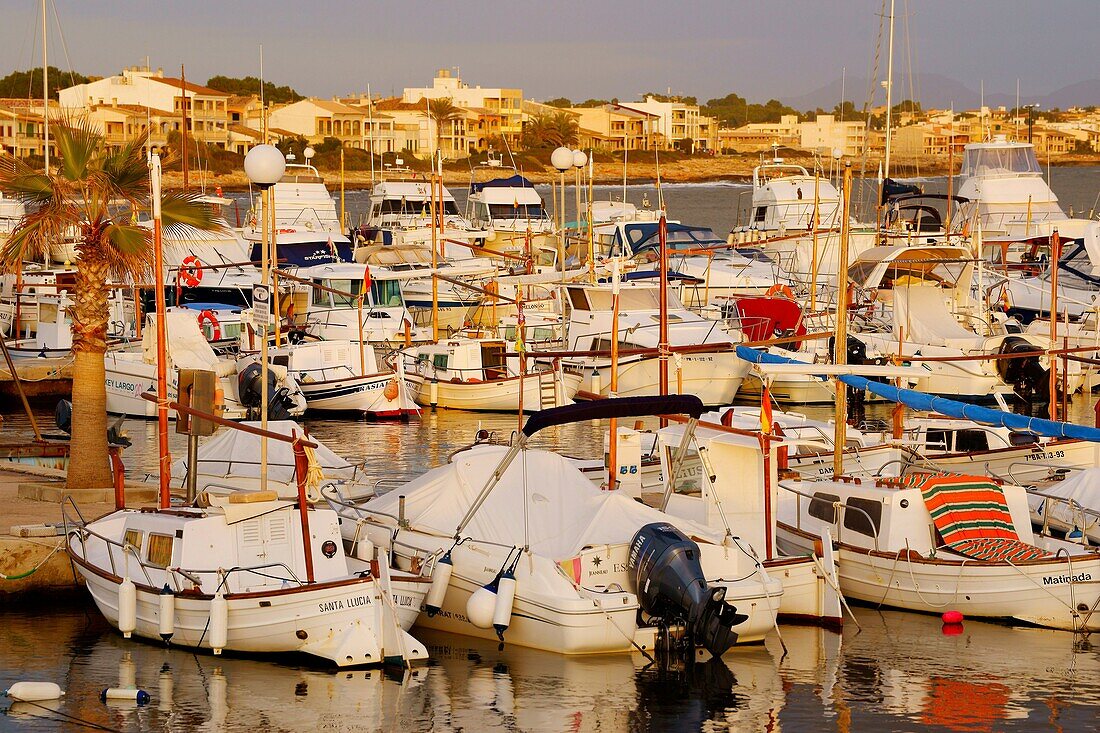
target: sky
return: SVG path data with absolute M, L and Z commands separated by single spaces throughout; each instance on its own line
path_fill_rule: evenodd
M 469 85 L 519 87 L 529 99 L 638 98 L 643 91 L 665 91 L 707 99 L 734 91 L 753 101 L 798 97 L 842 77 L 870 79 L 883 0 L 686 0 L 655 3 L 644 0 L 458 0 L 313 0 L 304 3 L 281 0 L 48 0 L 50 65 L 105 77 L 146 61 L 175 77 L 184 63 L 188 79 L 201 83 L 214 74 L 259 76 L 261 44 L 266 79 L 320 97 L 365 91 L 399 94 L 404 86 L 429 86 L 437 68 L 456 67 Z M 902 79 L 911 64 L 915 74 L 948 76 L 975 90 L 984 82 L 986 92 L 1015 93 L 1017 78 L 1025 95 L 1046 93 L 1075 82 L 1100 77 L 1094 47 L 1100 22 L 1100 0 L 896 0 L 895 79 Z M 0 33 L 0 74 L 41 64 L 39 0 L 5 0 Z M 879 76 L 885 79 L 885 39 Z M 846 96 L 863 101 L 866 84 L 861 91 Z

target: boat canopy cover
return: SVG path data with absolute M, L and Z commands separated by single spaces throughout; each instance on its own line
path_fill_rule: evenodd
M 547 427 L 591 420 L 651 416 L 666 414 L 687 414 L 697 419 L 704 413 L 704 406 L 696 395 L 679 395 L 651 396 L 595 400 L 552 408 L 534 413 L 525 423 L 522 431 L 527 438 Z
M 1072 501 L 1085 509 L 1095 511 L 1100 510 L 1100 468 L 1088 468 L 1074 473 L 1062 481 L 1040 487 L 1042 493 Z M 1028 496 L 1029 503 L 1033 509 L 1037 510 L 1044 500 L 1043 496 Z M 1095 522 L 1095 517 L 1085 515 L 1076 520 L 1091 524 Z M 1067 507 L 1061 505 L 1058 515 L 1064 514 L 1073 521 L 1072 512 L 1066 511 Z M 1050 514 L 1054 516 L 1054 507 L 1051 505 Z
M 633 500 L 622 492 L 602 491 L 580 472 L 567 457 L 543 450 L 527 450 L 508 467 L 463 532 L 468 538 L 518 547 L 529 546 L 532 553 L 557 561 L 573 557 L 589 546 L 629 543 L 639 528 L 649 523 L 670 521 L 666 514 Z M 455 454 L 450 463 L 431 470 L 406 485 L 362 505 L 363 509 L 397 517 L 403 497 L 405 518 L 415 531 L 451 537 L 509 449 L 505 446 L 485 444 Z M 675 525 L 686 534 L 719 543 L 722 535 L 701 525 L 677 517 Z
M 470 188 L 471 193 L 475 192 L 479 192 L 486 188 L 534 188 L 533 183 L 521 175 L 517 174 L 507 178 L 495 179 L 484 182 L 475 182 L 471 183 Z
M 198 447 L 198 461 L 200 475 L 221 477 L 256 478 L 260 477 L 260 437 L 243 431 L 226 428 L 221 428 Z M 268 478 L 272 481 L 288 483 L 294 479 L 295 464 L 292 444 L 275 440 L 268 440 Z M 315 450 L 316 459 L 327 479 L 351 480 L 357 468 L 312 437 L 310 438 L 319 445 Z M 295 433 L 300 436 L 306 435 L 304 429 L 293 420 L 268 421 L 268 431 L 291 437 Z M 183 476 L 187 471 L 187 459 L 183 458 L 174 462 L 172 468 L 172 476 Z M 254 421 L 241 424 L 259 428 L 262 423 Z
M 876 395 L 905 405 L 914 410 L 933 412 L 982 424 L 1004 427 L 1019 432 L 1027 432 L 1048 437 L 1077 439 L 1100 442 L 1100 429 L 1074 424 L 1027 416 L 966 403 L 926 394 L 913 390 L 900 388 L 854 375 L 845 375 L 837 377 L 850 387 L 871 392 Z M 754 363 L 793 364 L 804 364 L 811 374 L 813 365 L 743 346 L 737 346 L 737 356 Z
M 883 183 L 881 203 L 884 204 L 891 200 L 900 196 L 917 194 L 921 194 L 921 187 L 917 185 L 903 183 L 892 178 L 886 178 Z

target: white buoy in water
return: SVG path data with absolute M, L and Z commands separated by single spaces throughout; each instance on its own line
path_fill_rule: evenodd
M 209 643 L 215 655 L 220 654 L 228 642 L 228 604 L 223 593 L 219 590 L 211 601 L 209 627 Z
M 166 583 L 161 591 L 159 598 L 159 612 L 158 617 L 159 635 L 167 644 L 174 634 L 175 610 L 176 595 Z
M 104 702 L 108 700 L 118 700 L 131 701 L 135 702 L 139 705 L 146 705 L 151 699 L 149 693 L 144 690 L 136 688 L 106 688 L 101 693 L 100 699 Z
M 503 635 L 509 626 L 512 613 L 517 582 L 511 568 L 502 574 L 498 582 L 497 596 L 493 614 L 493 626 L 499 639 L 503 642 Z
M 466 614 L 468 619 L 474 626 L 484 629 L 492 628 L 497 596 L 497 581 L 495 577 L 492 582 L 476 590 L 469 598 L 466 605 Z
M 446 594 L 453 569 L 453 563 L 451 559 L 450 550 L 434 564 L 431 579 L 431 585 L 425 599 L 425 609 L 430 617 L 434 617 L 441 609 Z
M 136 587 L 127 575 L 119 586 L 118 595 L 118 628 L 125 638 L 130 638 L 136 627 Z
M 21 681 L 13 684 L 4 692 L 5 696 L 17 701 L 26 702 L 44 701 L 57 699 L 65 694 L 55 682 Z

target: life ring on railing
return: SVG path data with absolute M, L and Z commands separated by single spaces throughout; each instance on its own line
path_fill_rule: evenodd
M 183 259 L 179 271 L 179 279 L 181 284 L 186 287 L 196 287 L 201 283 L 203 276 L 203 264 L 195 255 L 191 255 Z
M 221 339 L 221 333 L 220 324 L 214 312 L 210 310 L 202 310 L 198 317 L 198 324 L 201 329 L 204 324 L 209 324 L 211 329 L 211 340 L 216 341 Z
M 795 300 L 794 294 L 790 287 L 784 284 L 776 283 L 769 288 L 766 292 L 766 297 L 771 297 L 778 296 L 783 297 L 789 300 Z

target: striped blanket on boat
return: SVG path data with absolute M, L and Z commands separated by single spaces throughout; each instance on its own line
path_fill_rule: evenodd
M 1003 490 L 988 478 L 955 474 L 917 473 L 902 478 L 902 485 L 920 489 L 926 506 L 946 547 L 967 557 L 979 560 L 1016 562 L 1043 558 L 1050 555 L 1046 551 L 1021 541 L 1015 529 Z

